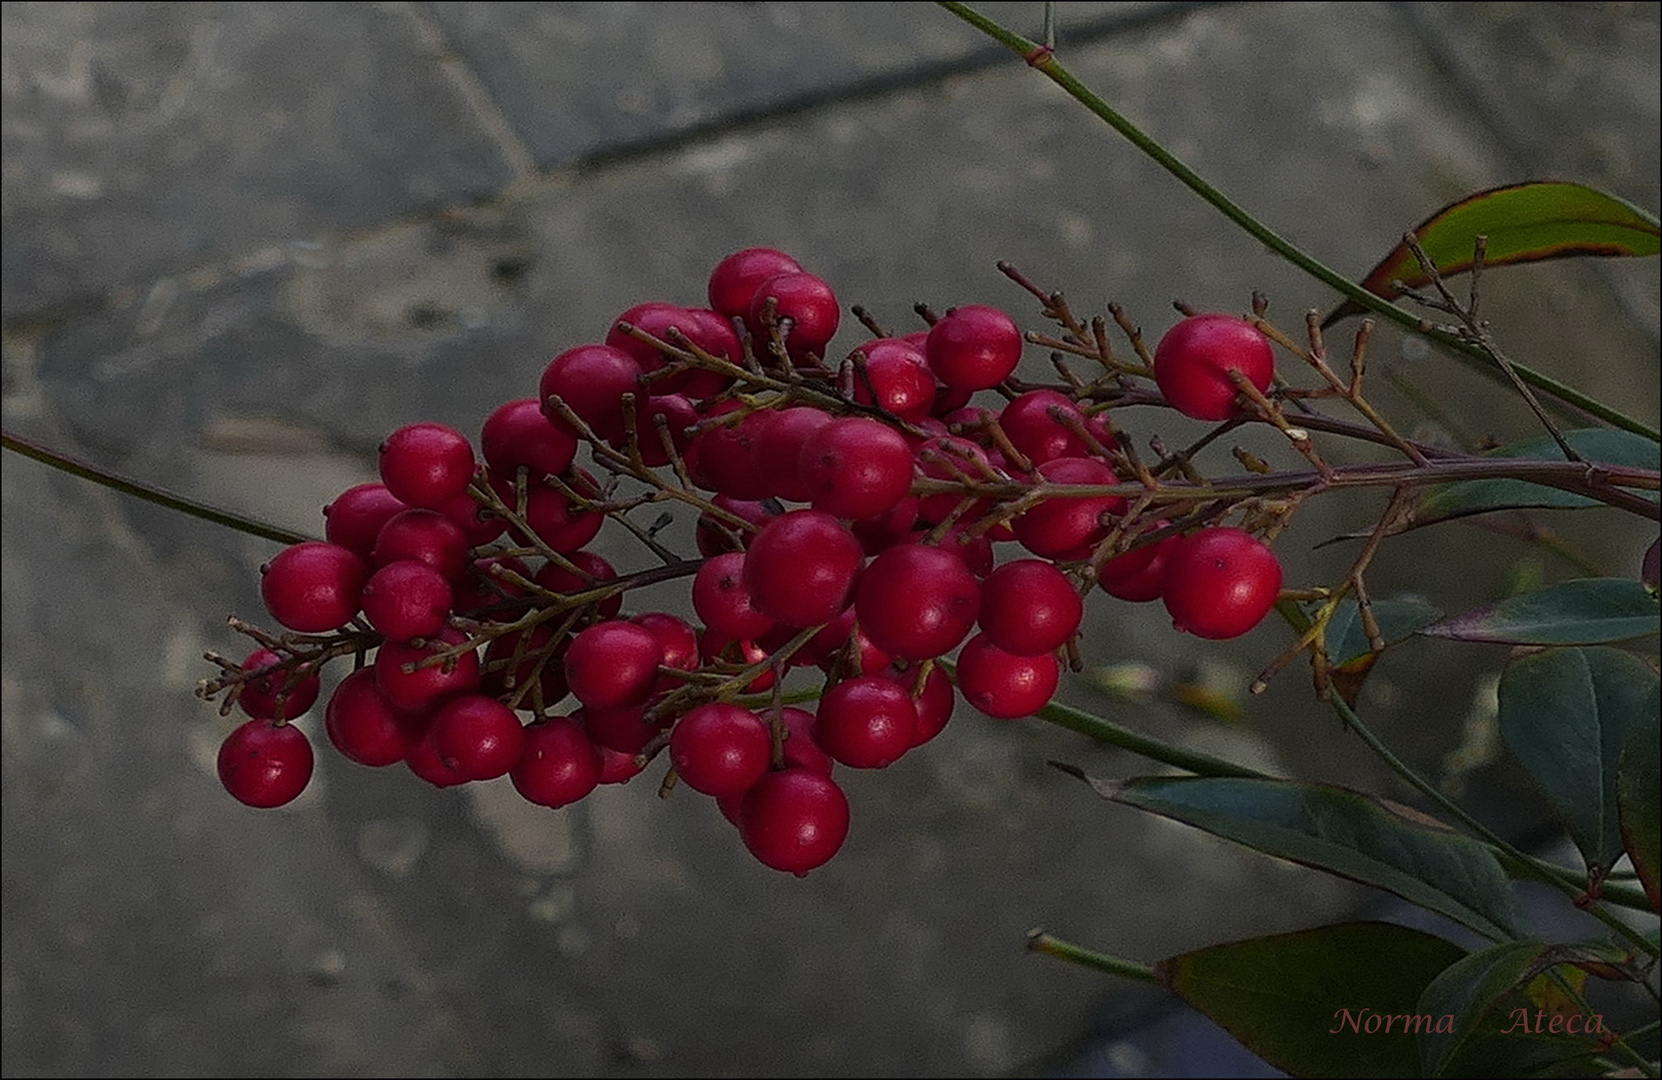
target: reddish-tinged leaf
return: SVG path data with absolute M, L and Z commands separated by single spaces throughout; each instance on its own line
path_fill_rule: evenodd
M 1487 236 L 1486 266 L 1510 265 L 1576 256 L 1649 256 L 1662 251 L 1662 233 L 1656 217 L 1618 198 L 1584 185 L 1560 181 L 1538 181 L 1485 190 L 1444 207 L 1413 229 L 1424 250 L 1445 278 L 1471 269 L 1476 237 Z M 1416 289 L 1431 281 L 1405 242 L 1396 246 L 1361 283 L 1369 292 L 1390 300 L 1400 296 L 1397 281 Z M 1324 327 L 1365 309 L 1353 301 L 1345 301 L 1324 320 Z

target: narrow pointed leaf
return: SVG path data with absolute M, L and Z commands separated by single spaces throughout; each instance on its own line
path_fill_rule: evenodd
M 1588 645 L 1629 639 L 1658 632 L 1662 608 L 1641 582 L 1626 579 L 1598 578 L 1565 582 L 1540 588 L 1473 609 L 1420 629 L 1422 635 L 1466 641 L 1529 645 Z
M 1659 888 L 1659 876 L 1662 872 L 1662 798 L 1662 705 L 1659 688 L 1653 687 L 1647 702 L 1630 724 L 1617 769 L 1617 794 L 1620 829 L 1625 849 L 1654 908 L 1662 909 L 1662 892 Z
M 1218 945 L 1172 957 L 1155 965 L 1156 976 L 1170 989 L 1271 1064 L 1295 1076 L 1412 1076 L 1418 1070 L 1413 1015 L 1421 994 L 1440 973 L 1465 955 L 1457 945 L 1421 931 L 1384 923 L 1366 922 L 1335 925 Z
M 1328 621 L 1325 634 L 1326 648 L 1329 662 L 1336 670 L 1351 670 L 1373 653 L 1362 621 L 1360 607 L 1354 599 L 1346 599 Z M 1371 606 L 1382 638 L 1387 647 L 1406 639 L 1441 617 L 1441 612 L 1424 602 L 1407 600 L 1383 600 L 1373 602 Z
M 1459 834 L 1409 818 L 1364 794 L 1338 787 L 1287 781 L 1232 778 L 1146 778 L 1115 785 L 1092 781 L 1092 786 L 1110 799 L 1180 821 L 1272 855 L 1387 890 L 1415 904 L 1448 917 L 1494 940 L 1517 935 L 1517 901 L 1497 860 L 1488 848 Z
M 1442 208 L 1412 230 L 1444 278 L 1471 270 L 1477 236 L 1487 236 L 1486 266 L 1501 266 L 1577 256 L 1645 256 L 1658 254 L 1661 234 L 1656 217 L 1618 198 L 1584 185 L 1559 181 L 1539 181 L 1483 191 Z M 1431 279 L 1406 244 L 1398 244 L 1360 283 L 1370 292 L 1389 300 L 1401 295 L 1394 281 L 1416 288 L 1429 284 Z M 1326 318 L 1324 327 L 1364 309 L 1348 300 Z
M 1560 817 L 1595 878 L 1601 878 L 1623 850 L 1618 820 L 1616 784 L 1619 760 L 1628 733 L 1655 704 L 1658 679 L 1640 660 L 1615 648 L 1558 648 L 1517 658 L 1508 665 L 1499 684 L 1499 726 L 1503 740 L 1529 772 Z

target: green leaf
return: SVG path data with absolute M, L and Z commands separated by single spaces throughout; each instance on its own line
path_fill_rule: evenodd
M 1326 649 L 1330 665 L 1341 670 L 1373 655 L 1363 624 L 1358 603 L 1353 599 L 1345 599 L 1329 619 L 1325 633 Z M 1383 600 L 1373 602 L 1371 606 L 1382 638 L 1387 647 L 1406 639 L 1440 617 L 1441 611 L 1423 602 L 1410 600 Z
M 1414 1034 L 1416 1002 L 1438 974 L 1465 955 L 1457 945 L 1421 931 L 1375 921 L 1336 925 L 1222 944 L 1173 957 L 1155 964 L 1155 975 L 1178 996 L 1223 1027 L 1251 1051 L 1293 1076 L 1412 1076 L 1418 1069 Z
M 1530 645 L 1582 645 L 1624 640 L 1658 632 L 1662 609 L 1640 581 L 1612 578 L 1591 578 L 1559 583 L 1470 610 L 1420 629 L 1422 635 L 1467 641 Z
M 1662 249 L 1657 218 L 1620 199 L 1584 185 L 1558 181 L 1540 181 L 1482 191 L 1441 209 L 1412 230 L 1423 248 L 1444 278 L 1471 270 L 1477 236 L 1487 236 L 1486 266 L 1512 265 L 1573 256 L 1650 256 Z M 1417 289 L 1431 280 L 1405 242 L 1397 245 L 1361 282 L 1363 288 L 1388 300 L 1402 294 L 1395 281 Z M 1348 300 L 1326 318 L 1324 326 L 1364 309 Z
M 1269 854 L 1383 889 L 1497 940 L 1517 935 L 1517 901 L 1500 866 L 1490 849 L 1406 808 L 1392 808 L 1363 794 L 1339 787 L 1268 779 L 1145 777 L 1118 784 L 1089 781 L 1098 792 L 1115 801 L 1175 819 Z
M 1508 665 L 1499 684 L 1499 726 L 1502 737 L 1554 807 L 1586 861 L 1592 878 L 1599 880 L 1623 850 L 1618 820 L 1616 782 L 1619 760 L 1627 734 L 1649 710 L 1654 715 L 1658 679 L 1641 661 L 1622 651 L 1604 647 L 1555 649 L 1516 658 Z
M 1662 893 L 1659 889 L 1659 873 L 1662 869 L 1662 793 L 1662 716 L 1662 689 L 1654 685 L 1647 701 L 1630 723 L 1617 768 L 1617 795 L 1620 829 L 1625 849 L 1653 906 L 1662 910 Z
M 1550 946 L 1536 941 L 1507 942 L 1476 952 L 1454 963 L 1432 981 L 1420 998 L 1414 1012 L 1439 1018 L 1452 1017 L 1452 1022 L 1418 1034 L 1421 1075 L 1532 1075 L 1562 1061 L 1583 1056 L 1598 1049 L 1597 1041 L 1584 1037 L 1568 1037 L 1564 1031 L 1568 1018 L 1562 1007 L 1568 1000 L 1550 980 L 1535 981 L 1551 968 L 1581 956 L 1575 946 Z M 1553 1015 L 1560 1016 L 1559 1032 L 1551 1031 Z M 1583 1017 L 1577 1026 L 1592 1021 Z

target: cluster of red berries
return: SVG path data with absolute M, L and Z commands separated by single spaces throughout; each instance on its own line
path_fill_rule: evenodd
M 504 403 L 483 423 L 478 446 L 444 424 L 416 423 L 395 431 L 380 448 L 380 482 L 350 488 L 325 509 L 327 541 L 294 544 L 263 567 L 262 594 L 270 615 L 293 633 L 278 639 L 247 628 L 262 646 L 203 689 L 230 694 L 251 718 L 222 744 L 218 771 L 229 793 L 251 806 L 281 806 L 304 790 L 314 766 L 308 739 L 289 722 L 316 701 L 322 664 L 352 654 L 359 662 L 326 703 L 324 730 L 341 754 L 368 767 L 400 763 L 439 787 L 506 776 L 528 801 L 556 808 L 631 777 L 667 748 L 675 780 L 716 799 L 760 862 L 799 875 L 826 862 L 844 843 L 850 810 L 832 768 L 883 768 L 944 730 L 958 694 L 992 718 L 1030 716 L 1051 700 L 1092 586 L 1131 601 L 1163 598 L 1179 627 L 1214 639 L 1245 633 L 1270 609 L 1282 582 L 1275 555 L 1247 531 L 1218 526 L 1183 535 L 1162 518 L 1127 522 L 1127 499 L 1111 492 L 1126 472 L 1123 439 L 1086 397 L 1012 381 L 1026 339 L 1011 317 L 989 306 L 958 306 L 918 333 L 868 341 L 835 367 L 823 360 L 842 313 L 831 287 L 780 251 L 754 247 L 723 258 L 708 279 L 708 309 L 647 302 L 623 311 L 601 342 L 566 350 L 546 365 L 537 396 Z M 1171 404 L 1195 418 L 1234 416 L 1237 370 L 1262 391 L 1273 367 L 1266 339 L 1243 320 L 1201 315 L 1184 321 L 1158 346 L 1154 375 Z M 668 500 L 698 508 L 697 560 L 677 560 L 628 511 Z M 662 565 L 624 576 L 587 547 L 608 519 L 618 520 L 658 556 Z M 698 627 L 667 611 L 623 613 L 629 588 L 689 575 Z M 808 665 L 827 674 L 814 712 L 784 706 L 782 679 Z M 995 566 L 994 543 L 1014 542 L 1026 555 Z M 1005 399 L 997 410 L 970 402 L 988 389 Z M 605 481 L 576 463 L 584 444 Z

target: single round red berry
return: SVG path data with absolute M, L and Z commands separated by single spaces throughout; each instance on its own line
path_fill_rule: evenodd
M 381 529 L 389 519 L 410 506 L 397 499 L 382 483 L 365 483 L 346 490 L 323 510 L 326 520 L 326 540 L 351 550 L 365 560 L 369 560 Z
M 645 702 L 654 687 L 664 654 L 657 637 L 646 628 L 621 619 L 593 624 L 578 634 L 566 651 L 565 660 L 566 679 L 572 693 L 587 707 L 611 707 Z
M 377 653 L 374 668 L 378 688 L 389 703 L 403 712 L 416 713 L 430 711 L 447 699 L 476 691 L 481 679 L 479 658 L 476 651 L 466 651 L 448 660 L 404 670 L 405 665 L 421 665 L 435 655 L 467 640 L 459 631 L 447 627 L 421 645 L 392 641 L 384 642 Z
M 862 575 L 856 594 L 856 610 L 861 628 L 877 647 L 898 658 L 922 660 L 944 655 L 959 644 L 973 627 L 980 608 L 980 586 L 960 557 L 939 548 L 918 544 L 896 546 L 876 557 Z
M 1149 545 L 1126 552 L 1106 561 L 1098 571 L 1098 582 L 1103 591 L 1117 598 L 1133 602 L 1147 602 L 1159 599 L 1162 593 L 1166 566 L 1172 547 L 1182 539 L 1174 534 Z M 1162 519 L 1153 523 L 1149 529 L 1163 528 L 1170 523 Z
M 284 805 L 298 796 L 308 784 L 314 768 L 314 756 L 310 743 L 302 732 L 292 725 L 272 720 L 251 719 L 234 730 L 221 745 L 217 760 L 218 777 L 228 793 L 244 804 L 261 809 Z
M 426 732 L 429 717 L 398 712 L 377 688 L 374 666 L 353 671 L 336 687 L 325 710 L 325 730 L 332 744 L 348 759 L 366 766 L 381 767 L 403 761 Z
M 815 741 L 836 761 L 857 768 L 883 768 L 897 760 L 913 746 L 918 724 L 916 707 L 904 686 L 885 676 L 867 675 L 841 681 L 821 698 L 813 731 Z
M 1059 683 L 1060 667 L 1055 655 L 1049 653 L 1033 656 L 1016 656 L 997 647 L 983 634 L 978 634 L 966 643 L 958 658 L 958 684 L 966 701 L 988 716 L 1001 719 L 1017 718 L 1033 714 L 1049 702 Z
M 1161 595 L 1177 629 L 1210 639 L 1227 639 L 1242 635 L 1257 625 L 1276 603 L 1282 583 L 1282 568 L 1272 550 L 1248 532 L 1230 527 L 1209 528 L 1181 539 L 1169 550 Z
M 1089 456 L 1089 445 L 1068 426 L 1052 415 L 1053 410 L 1084 425 L 1085 417 L 1072 398 L 1053 390 L 1035 390 L 1021 395 L 1008 403 L 999 416 L 999 423 L 1012 444 L 1036 465 L 1058 458 Z
M 706 626 L 716 633 L 729 638 L 750 639 L 764 634 L 774 626 L 776 619 L 758 609 L 745 574 L 747 554 L 743 552 L 732 552 L 707 559 L 695 576 L 692 588 L 692 600 L 695 611 Z
M 577 346 L 556 356 L 547 367 L 540 381 L 540 399 L 544 413 L 556 427 L 575 437 L 577 430 L 564 420 L 549 399 L 557 396 L 602 439 L 611 440 L 623 437 L 625 431 L 622 410 L 622 395 L 633 393 L 638 407 L 647 396 L 639 383 L 641 365 L 625 351 L 602 344 Z
M 486 421 L 481 432 L 481 450 L 490 469 L 510 477 L 519 466 L 527 466 L 533 479 L 564 473 L 574 462 L 579 442 L 571 432 L 556 425 L 543 413 L 539 399 L 525 398 L 505 403 L 496 409 Z
M 1001 649 L 1019 656 L 1033 656 L 1054 651 L 1076 634 L 1083 615 L 1083 603 L 1072 583 L 1051 563 L 1035 559 L 1026 559 L 1008 563 L 992 572 L 982 584 L 982 598 L 979 623 L 987 638 Z
M 771 336 L 763 318 L 770 301 L 774 304 L 774 319 L 785 339 L 786 350 L 794 361 L 801 362 L 810 352 L 822 356 L 840 323 L 840 304 L 830 285 L 816 275 L 800 272 L 778 274 L 761 283 L 753 294 L 747 319 L 759 354 L 764 353 Z
M 246 677 L 237 695 L 237 703 L 248 716 L 258 719 L 277 719 L 280 713 L 285 721 L 302 715 L 315 703 L 320 691 L 320 679 L 314 670 L 295 679 L 291 670 L 279 670 L 285 658 L 268 649 L 260 648 L 251 653 L 240 667 Z M 261 671 L 271 672 L 262 677 Z M 279 710 L 279 697 L 283 703 Z
M 574 566 L 589 577 L 586 578 L 555 562 L 549 562 L 537 573 L 534 580 L 539 585 L 548 590 L 565 595 L 579 594 L 603 587 L 617 578 L 617 572 L 608 560 L 594 552 L 576 551 L 566 556 Z M 622 594 L 615 594 L 597 603 L 595 609 L 602 619 L 609 619 L 618 615 L 622 605 Z
M 432 721 L 433 737 L 441 759 L 454 770 L 474 780 L 488 780 L 504 775 L 518 762 L 525 745 L 524 729 L 514 711 L 493 698 L 477 695 L 465 695 L 451 699 L 442 706 Z
M 768 727 L 755 713 L 736 705 L 714 702 L 699 706 L 678 721 L 671 734 L 669 747 L 672 763 L 678 775 L 693 789 L 715 797 L 746 790 L 767 772 L 772 752 L 772 740 Z
M 811 627 L 831 621 L 847 607 L 865 558 L 858 538 L 836 518 L 819 510 L 797 510 L 772 520 L 753 540 L 743 559 L 743 575 L 755 609 L 789 627 Z
M 464 492 L 474 473 L 475 461 L 471 445 L 460 431 L 443 424 L 424 422 L 405 426 L 392 433 L 381 445 L 379 462 L 382 481 L 394 496 L 410 506 L 437 508 Z
M 1048 499 L 1018 515 L 1012 526 L 1015 538 L 1032 553 L 1048 559 L 1081 559 L 1089 556 L 1093 545 L 1108 535 L 1111 525 L 1104 521 L 1104 516 L 1124 513 L 1126 502 L 1119 496 L 1089 495 L 1077 497 L 1059 495 Z M 1037 471 L 1044 481 L 1058 485 L 1103 486 L 1119 484 L 1119 478 L 1107 463 L 1095 458 L 1057 458 L 1039 465 Z
M 772 421 L 759 431 L 752 443 L 752 467 L 762 478 L 770 494 L 794 502 L 808 502 L 812 497 L 812 492 L 803 481 L 800 468 L 803 447 L 814 434 L 834 420 L 830 414 L 818 408 L 803 406 L 776 411 Z
M 1157 345 L 1154 360 L 1155 381 L 1168 402 L 1185 415 L 1198 420 L 1221 421 L 1239 414 L 1238 389 L 1227 373 L 1237 370 L 1260 391 L 1267 391 L 1274 373 L 1274 356 L 1268 341 L 1260 331 L 1242 319 L 1221 313 L 1190 316 L 1171 328 Z
M 986 389 L 997 385 L 1013 373 L 1021 357 L 1023 342 L 1021 331 L 1010 317 L 998 309 L 982 305 L 963 305 L 951 310 L 929 330 L 925 351 L 929 365 L 940 381 L 949 387 L 973 390 Z
M 261 593 L 267 609 L 275 619 L 289 629 L 304 633 L 327 633 L 345 626 L 359 611 L 362 590 L 370 572 L 364 561 L 347 548 L 327 542 L 308 541 L 288 547 L 262 568 Z
M 601 752 L 577 723 L 568 718 L 552 718 L 535 722 L 525 729 L 523 754 L 509 773 L 514 787 L 526 800 L 539 805 L 556 808 L 578 801 L 589 794 L 602 780 L 603 759 Z
M 854 381 L 854 398 L 859 403 L 877 406 L 905 421 L 916 423 L 928 417 L 935 401 L 937 382 L 922 353 L 898 339 L 881 339 L 862 345 L 858 351 L 865 356 L 864 376 L 856 366 Z
M 784 252 L 769 247 L 752 247 L 735 252 L 722 259 L 712 271 L 708 281 L 707 294 L 711 308 L 727 318 L 748 316 L 752 299 L 758 287 L 769 279 L 782 274 L 802 272 L 802 268 L 796 260 Z
M 413 508 L 395 515 L 387 521 L 377 539 L 372 558 L 375 566 L 383 567 L 400 560 L 412 560 L 426 564 L 448 581 L 461 577 L 468 565 L 468 539 L 462 528 L 449 518 L 434 509 Z
M 364 614 L 374 628 L 389 639 L 405 641 L 437 633 L 445 624 L 453 599 L 452 588 L 443 576 L 425 563 L 412 560 L 399 560 L 383 566 L 371 575 L 363 590 L 362 599 Z
M 844 417 L 823 426 L 804 442 L 799 463 L 800 478 L 815 508 L 839 517 L 861 519 L 881 515 L 906 498 L 911 488 L 914 456 L 904 437 L 886 424 L 865 417 Z
M 845 795 L 833 780 L 804 769 L 789 769 L 764 775 L 744 796 L 737 814 L 741 839 L 758 861 L 771 868 L 800 876 L 828 862 L 839 851 L 847 836 L 850 821 L 849 806 Z

